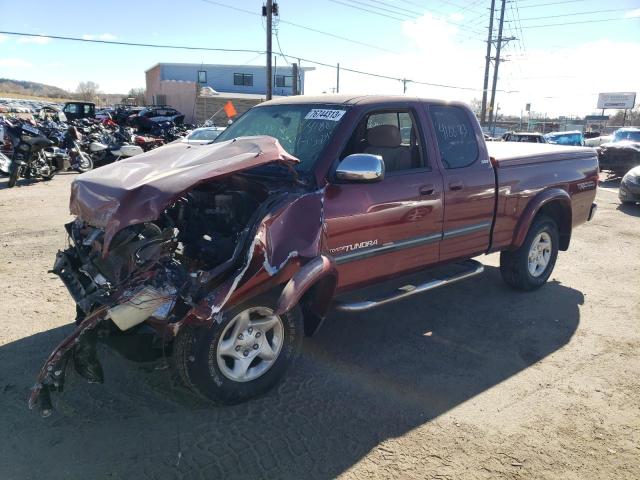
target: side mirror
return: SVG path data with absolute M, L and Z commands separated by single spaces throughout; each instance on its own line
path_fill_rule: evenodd
M 377 182 L 383 180 L 385 170 L 383 158 L 378 155 L 360 153 L 350 155 L 344 158 L 337 167 L 336 176 L 338 180 L 350 182 Z

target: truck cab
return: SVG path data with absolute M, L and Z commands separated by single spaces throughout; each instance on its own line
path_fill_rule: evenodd
M 73 120 L 85 118 L 95 118 L 95 104 L 91 102 L 74 101 L 72 102 L 66 102 L 64 106 L 62 111 L 63 111 L 68 120 Z

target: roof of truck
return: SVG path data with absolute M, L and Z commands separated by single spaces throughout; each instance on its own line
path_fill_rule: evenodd
M 332 104 L 339 105 L 382 104 L 386 103 L 393 104 L 408 102 L 414 103 L 415 102 L 444 104 L 467 107 L 466 103 L 460 102 L 452 102 L 436 99 L 432 99 L 402 95 L 379 95 L 335 94 L 328 94 L 326 95 L 311 95 L 289 96 L 272 100 L 262 103 L 258 106 L 295 104 Z

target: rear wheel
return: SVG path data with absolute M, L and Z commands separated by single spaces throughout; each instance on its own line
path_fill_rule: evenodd
M 179 376 L 186 385 L 212 401 L 222 404 L 233 404 L 243 402 L 266 392 L 279 382 L 300 351 L 303 333 L 302 315 L 298 307 L 283 315 L 274 315 L 275 299 L 270 296 L 261 296 L 224 313 L 222 323 L 214 322 L 213 327 L 182 331 L 174 346 L 174 363 Z
M 516 250 L 501 252 L 500 261 L 500 271 L 505 282 L 516 289 L 527 291 L 539 288 L 547 281 L 553 270 L 558 255 L 559 239 L 558 228 L 554 220 L 545 215 L 538 215 L 534 220 L 521 247 Z

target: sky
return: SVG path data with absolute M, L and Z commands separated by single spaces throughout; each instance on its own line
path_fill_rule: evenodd
M 348 72 L 346 68 L 407 80 L 407 95 L 468 101 L 481 98 L 489 18 L 490 0 L 314 0 L 280 0 L 274 52 L 333 65 L 341 63 L 340 93 L 403 94 L 403 82 Z M 640 92 L 640 0 L 559 0 L 515 0 L 506 2 L 504 36 L 517 38 L 504 45 L 496 101 L 502 114 L 520 115 L 529 102 L 534 115 L 582 115 L 595 112 L 598 92 Z M 0 30 L 117 41 L 265 51 L 266 45 L 264 21 L 260 15 L 262 0 L 127 0 L 88 0 L 30 1 L 28 11 L 23 2 L 0 0 Z M 35 81 L 74 90 L 80 81 L 94 80 L 107 93 L 127 92 L 131 88 L 145 86 L 144 71 L 159 62 L 265 64 L 265 54 L 200 51 L 93 44 L 0 34 L 0 77 Z M 306 94 L 332 92 L 336 85 L 336 70 L 302 61 L 301 65 L 317 67 L 306 75 Z M 500 1 L 496 0 L 496 37 Z M 418 82 L 449 86 L 423 85 Z M 278 56 L 278 65 L 286 61 Z

